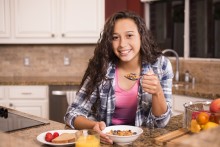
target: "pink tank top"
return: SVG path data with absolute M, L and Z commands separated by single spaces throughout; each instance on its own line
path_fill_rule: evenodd
M 132 88 L 128 90 L 124 90 L 119 87 L 118 82 L 118 71 L 116 67 L 116 77 L 115 94 L 116 98 L 115 109 L 112 120 L 112 124 L 115 125 L 135 125 L 135 119 L 137 107 L 137 103 L 138 87 L 138 82 L 135 83 L 135 84 Z

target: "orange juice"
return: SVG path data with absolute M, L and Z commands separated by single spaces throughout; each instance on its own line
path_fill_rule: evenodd
M 78 147 L 100 147 L 100 140 L 94 135 L 89 135 L 85 136 L 80 136 L 77 140 L 75 146 Z

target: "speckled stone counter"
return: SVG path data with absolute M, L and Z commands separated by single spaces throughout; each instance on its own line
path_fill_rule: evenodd
M 7 133 L 0 134 L 0 146 L 5 146 L 10 147 L 15 145 L 28 146 L 28 145 L 33 147 L 38 146 L 45 146 L 45 145 L 37 141 L 36 137 L 41 133 L 46 131 L 64 129 L 68 129 L 64 124 L 52 121 L 49 121 L 49 124 L 39 126 L 35 127 Z M 144 131 L 142 134 L 132 145 L 127 145 L 130 146 L 148 146 L 146 147 L 155 146 L 159 146 L 154 143 L 154 138 L 178 129 L 182 127 L 182 115 L 177 115 L 179 116 L 172 117 L 168 125 L 164 128 L 157 128 L 153 129 L 150 134 L 149 128 L 143 127 L 142 127 Z M 117 145 L 109 145 L 101 144 L 102 147 L 106 147 L 119 146 Z
M 191 83 L 187 84 L 183 83 L 180 83 L 180 86 L 175 86 L 175 82 L 173 88 L 173 94 L 188 96 L 202 98 L 211 99 L 211 100 L 213 99 L 220 98 L 220 85 L 209 84 L 201 83 L 197 83 L 193 85 Z
M 76 77 L 0 77 L 0 85 L 79 85 L 82 79 L 82 77 L 80 76 Z
M 82 79 L 82 76 L 77 76 L 79 77 L 0 77 L 0 85 L 79 85 Z M 209 84 L 201 83 L 197 83 L 194 85 L 190 84 L 192 83 L 185 84 L 187 83 L 180 83 L 182 82 L 178 83 L 178 86 L 174 86 L 176 85 L 174 82 L 173 90 L 173 94 L 188 96 L 203 98 L 213 99 L 220 98 L 220 85 Z

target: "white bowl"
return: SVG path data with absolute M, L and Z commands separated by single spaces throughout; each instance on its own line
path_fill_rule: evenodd
M 110 126 L 105 128 L 102 132 L 106 134 L 109 136 L 110 139 L 113 140 L 114 143 L 121 145 L 129 144 L 136 140 L 143 132 L 143 131 L 140 127 L 125 125 L 117 125 L 113 126 Z M 107 134 L 109 132 L 112 130 L 119 130 L 123 131 L 127 130 L 131 130 L 132 132 L 136 132 L 136 134 L 128 136 L 124 136 L 114 135 Z

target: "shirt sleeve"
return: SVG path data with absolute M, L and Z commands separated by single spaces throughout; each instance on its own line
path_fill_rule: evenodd
M 74 128 L 74 121 L 77 116 L 83 116 L 87 118 L 90 112 L 91 112 L 91 108 L 93 103 L 96 99 L 96 90 L 93 92 L 88 101 L 86 98 L 86 96 L 85 92 L 86 88 L 85 88 L 87 84 L 89 79 L 87 79 L 79 91 L 78 93 L 77 91 L 76 97 L 73 103 L 69 106 L 65 115 L 64 118 L 65 123 L 72 128 Z
M 150 117 L 154 120 L 154 124 L 158 127 L 165 127 L 168 123 L 172 115 L 172 85 L 173 73 L 172 66 L 170 62 L 167 57 L 162 56 L 161 67 L 160 67 L 163 73 L 163 74 L 160 78 L 161 87 L 162 87 L 164 95 L 166 100 L 167 106 L 167 111 L 163 114 L 161 116 L 157 116 L 157 117 L 153 115 L 151 109 L 150 112 Z

